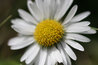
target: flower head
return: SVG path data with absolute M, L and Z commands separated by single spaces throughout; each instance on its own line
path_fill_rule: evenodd
M 78 50 L 83 51 L 84 51 L 84 48 L 77 42 L 90 42 L 90 39 L 82 35 L 83 34 L 92 34 L 96 33 L 96 31 L 90 28 L 92 27 L 89 26 L 90 22 L 88 21 L 81 21 L 85 18 L 89 15 L 90 15 L 90 13 L 89 11 L 81 13 L 81 14 L 75 16 L 75 14 L 78 8 L 78 6 L 76 5 L 72 7 L 68 14 L 66 14 L 67 11 L 71 5 L 73 1 L 74 0 L 35 0 L 35 2 L 33 2 L 30 0 L 27 1 L 28 8 L 31 14 L 27 13 L 27 12 L 21 9 L 18 10 L 19 14 L 21 18 L 22 19 L 13 19 L 12 21 L 12 25 L 11 27 L 19 34 L 17 37 L 13 38 L 9 41 L 8 45 L 12 47 L 10 48 L 13 50 L 23 49 L 22 48 L 29 46 L 28 50 L 27 50 L 21 58 L 21 62 L 24 61 L 25 61 L 26 64 L 30 64 L 30 65 L 34 64 L 41 65 L 55 65 L 57 62 L 62 63 L 65 65 L 71 65 L 70 57 L 71 58 L 74 60 L 78 59 L 77 58 L 75 54 L 71 48 L 70 47 L 70 46 Z M 62 18 L 65 14 L 67 15 L 63 21 Z

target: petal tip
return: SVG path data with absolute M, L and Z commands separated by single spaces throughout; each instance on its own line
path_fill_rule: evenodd
M 84 12 L 88 14 L 88 16 L 92 13 L 89 11 Z

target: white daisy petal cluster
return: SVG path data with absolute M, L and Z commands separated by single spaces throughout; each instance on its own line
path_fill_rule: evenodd
M 16 18 L 18 19 L 14 19 L 10 22 L 12 22 L 12 26 L 11 27 L 19 34 L 18 36 L 13 38 L 10 41 L 9 39 L 8 45 L 12 47 L 11 48 L 12 50 L 16 50 L 24 48 L 28 46 L 30 46 L 29 47 L 20 60 L 22 63 L 24 60 L 27 65 L 55 65 L 58 61 L 58 63 L 62 63 L 65 65 L 71 65 L 71 61 L 70 58 L 74 60 L 78 59 L 77 58 L 75 54 L 71 48 L 69 47 L 72 47 L 78 50 L 83 51 L 84 51 L 84 48 L 78 43 L 81 42 L 90 42 L 90 39 L 82 35 L 83 34 L 95 34 L 96 32 L 96 31 L 92 29 L 89 25 L 90 25 L 90 22 L 88 21 L 81 21 L 85 18 L 90 15 L 90 13 L 89 11 L 81 13 L 75 16 L 76 12 L 77 12 L 78 6 L 76 5 L 72 7 L 68 14 L 66 13 L 69 8 L 71 5 L 73 1 L 74 0 L 35 0 L 35 2 L 33 2 L 30 0 L 28 0 L 27 3 L 28 8 L 30 12 L 30 14 L 25 11 L 21 9 L 18 10 L 19 14 L 21 18 L 22 19 Z M 67 15 L 63 21 L 61 20 L 64 15 Z M 62 31 L 63 31 L 65 32 L 63 33 Z M 40 22 L 43 21 L 42 23 Z M 59 29 L 56 28 L 61 28 Z M 50 43 L 45 43 L 48 42 Z M 54 43 L 57 42 L 56 44 Z M 36 33 L 35 31 L 36 29 Z M 59 39 L 60 37 L 60 41 Z M 43 27 L 40 27 L 41 26 Z M 43 34 L 44 33 L 46 34 Z

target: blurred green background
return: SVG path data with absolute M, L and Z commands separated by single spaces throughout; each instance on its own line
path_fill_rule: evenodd
M 12 16 L 4 25 L 0 27 L 0 65 L 25 65 L 25 64 L 20 62 L 20 58 L 25 51 L 25 49 L 23 49 L 15 51 L 10 50 L 10 49 L 7 45 L 8 40 L 13 37 L 16 36 L 17 33 L 13 30 L 10 28 L 11 24 L 10 21 L 11 19 L 19 17 L 17 10 L 17 9 L 21 8 L 27 11 L 28 11 L 26 3 L 27 0 L 0 0 L 0 22 L 1 24 L 3 20 L 4 21 L 9 15 L 13 15 Z M 98 34 L 93 34 L 95 35 L 87 35 L 88 37 L 92 39 L 93 40 L 89 43 L 80 43 L 84 46 L 85 50 L 84 52 L 81 52 L 74 49 L 75 52 L 78 58 L 76 62 L 72 60 L 72 65 L 98 65 Z M 84 20 L 88 20 L 91 21 L 91 26 L 94 27 L 98 27 L 98 0 L 74 0 L 74 1 L 73 5 L 78 4 L 79 8 L 77 14 L 81 12 L 88 11 L 88 10 L 91 11 L 92 14 L 87 18 Z

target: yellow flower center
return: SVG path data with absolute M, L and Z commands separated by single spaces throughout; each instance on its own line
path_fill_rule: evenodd
M 34 33 L 34 37 L 38 44 L 42 45 L 43 46 L 48 47 L 53 45 L 58 42 L 62 39 L 64 33 L 63 26 L 61 25 L 62 24 L 55 20 L 46 19 L 48 20 L 45 20 L 39 23 L 36 28 Z

